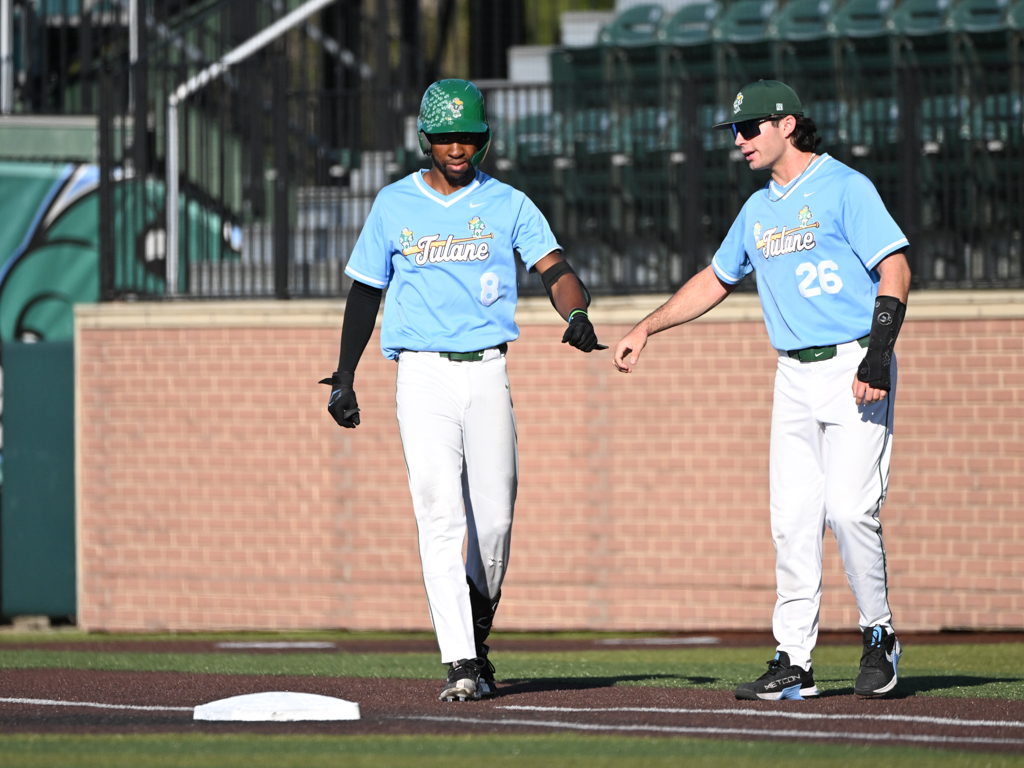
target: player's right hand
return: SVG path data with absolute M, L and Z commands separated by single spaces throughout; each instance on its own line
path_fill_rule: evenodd
M 346 428 L 354 428 L 360 424 L 359 409 L 353 388 L 354 374 L 346 372 L 334 372 L 332 376 L 322 380 L 318 383 L 330 385 L 332 389 L 328 404 L 328 410 L 331 415 L 340 426 Z
M 596 349 L 601 350 L 608 348 L 603 345 L 599 344 L 594 328 L 585 310 L 575 308 L 570 314 L 570 318 L 568 326 L 563 334 L 562 343 L 567 343 L 583 352 L 588 353 Z
M 648 335 L 645 330 L 638 326 L 617 343 L 613 359 L 613 365 L 621 372 L 628 373 L 632 372 L 632 366 L 636 365 L 641 351 L 646 345 Z

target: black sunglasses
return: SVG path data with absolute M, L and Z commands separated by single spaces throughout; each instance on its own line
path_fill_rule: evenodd
M 760 124 L 779 118 L 771 117 L 766 117 L 759 119 L 751 119 L 732 124 L 732 129 L 734 136 L 741 135 L 745 140 L 750 141 L 757 137 L 761 132 Z
M 488 133 L 481 133 L 454 132 L 450 133 L 425 134 L 428 140 L 431 144 L 442 145 L 453 144 L 472 145 L 478 147 L 482 147 L 486 142 Z

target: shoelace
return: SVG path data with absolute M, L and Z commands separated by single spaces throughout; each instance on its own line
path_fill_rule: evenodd
M 869 648 L 864 651 L 861 661 L 862 665 L 874 666 L 880 663 L 885 654 L 884 639 L 877 642 L 873 642 Z
M 775 676 L 780 670 L 784 668 L 779 659 L 773 658 L 767 662 L 769 667 L 767 672 L 760 678 L 762 679 L 769 678 Z

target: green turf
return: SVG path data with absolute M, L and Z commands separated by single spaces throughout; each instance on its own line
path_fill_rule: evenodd
M 758 677 L 766 668 L 764 661 L 773 654 L 773 649 L 671 648 L 558 652 L 511 652 L 494 654 L 499 680 L 584 679 L 592 684 L 597 679 L 608 685 L 636 685 L 731 690 L 738 684 Z M 437 654 L 280 653 L 276 654 L 212 653 L 119 653 L 80 651 L 0 650 L 0 668 L 60 668 L 266 675 L 344 676 L 437 679 L 443 675 Z M 902 693 L 925 696 L 1024 699 L 1024 643 L 966 645 L 924 645 L 907 649 L 900 665 Z M 815 651 L 815 679 L 822 691 L 850 693 L 858 665 L 860 648 L 827 645 Z
M 411 736 L 306 736 L 190 735 L 116 736 L 21 735 L 0 737 L 0 766 L 102 768 L 316 768 L 320 766 L 422 768 L 449 768 L 454 765 L 491 766 L 498 768 L 542 768 L 553 765 L 586 768 L 685 766 L 753 768 L 793 763 L 805 768 L 876 768 L 880 765 L 919 768 L 938 765 L 968 768 L 1005 768 L 1024 765 L 1024 756 L 953 752 L 905 747 L 884 748 L 836 745 L 651 738 L 640 739 L 610 736 L 546 735 L 483 735 L 468 737 Z

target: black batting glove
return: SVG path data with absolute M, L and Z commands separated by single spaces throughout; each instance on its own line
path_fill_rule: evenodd
M 359 409 L 353 388 L 354 374 L 346 372 L 334 372 L 332 376 L 322 380 L 318 383 L 330 385 L 332 389 L 328 404 L 328 411 L 340 427 L 353 428 L 360 424 Z
M 569 324 L 563 335 L 562 343 L 566 343 L 588 354 L 595 349 L 607 349 L 607 345 L 599 345 L 594 328 L 585 310 L 581 309 L 575 309 L 570 312 Z

